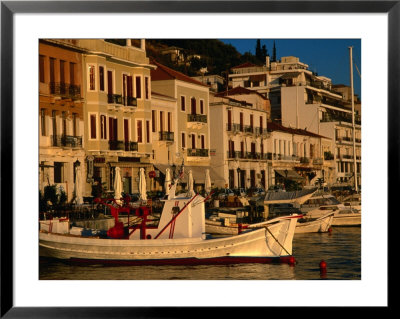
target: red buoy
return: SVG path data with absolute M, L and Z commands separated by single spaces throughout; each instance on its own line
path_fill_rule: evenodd
M 332 227 L 329 227 L 328 232 L 331 233 L 332 233 Z
M 296 261 L 294 257 L 292 256 L 290 256 L 288 260 L 288 264 L 292 266 L 295 265 Z
M 324 260 L 320 260 L 322 261 L 319 263 L 320 270 L 326 270 L 327 265 L 325 261 Z

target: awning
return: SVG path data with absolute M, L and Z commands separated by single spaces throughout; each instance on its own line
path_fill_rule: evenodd
M 305 178 L 303 177 L 293 170 L 275 170 L 275 172 L 283 177 L 284 177 L 291 180 L 302 180 Z M 287 176 L 286 174 L 287 172 Z
M 186 166 L 185 164 L 184 169 L 184 173 L 183 182 L 186 182 L 189 170 L 192 170 L 193 177 L 195 185 L 196 184 L 204 184 L 205 180 L 205 170 L 209 168 L 210 174 L 210 176 L 212 184 L 218 182 L 216 181 L 225 182 L 224 178 L 217 173 L 212 167 L 208 166 Z M 171 168 L 171 166 L 166 164 L 154 164 L 155 168 L 156 167 L 164 176 L 167 168 Z M 177 171 L 181 167 L 177 165 Z

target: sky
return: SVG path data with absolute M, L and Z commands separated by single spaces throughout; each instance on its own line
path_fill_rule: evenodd
M 353 77 L 354 91 L 361 99 L 361 39 L 260 39 L 261 46 L 265 44 L 269 54 L 272 58 L 274 41 L 275 41 L 277 60 L 284 56 L 294 56 L 299 57 L 300 61 L 309 65 L 310 70 L 318 73 L 318 75 L 327 77 L 331 79 L 333 84 L 342 84 L 350 86 L 350 65 L 349 46 L 353 46 Z M 256 43 L 257 39 L 220 39 L 225 43 L 233 45 L 240 53 L 250 52 L 255 55 Z

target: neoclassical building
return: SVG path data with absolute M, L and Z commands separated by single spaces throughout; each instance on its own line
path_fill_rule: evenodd
M 259 93 L 241 87 L 237 87 L 231 90 L 212 95 L 210 105 L 210 127 L 212 127 L 211 142 L 211 147 L 217 151 L 212 160 L 214 166 L 218 173 L 224 177 L 224 182 L 219 185 L 221 187 L 227 186 L 231 188 L 268 187 L 267 182 L 267 125 L 269 117 L 269 101 Z

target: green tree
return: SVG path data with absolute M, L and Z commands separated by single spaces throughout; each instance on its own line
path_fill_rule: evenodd
M 274 40 L 273 51 L 272 58 L 272 62 L 276 62 L 276 47 L 275 42 Z

